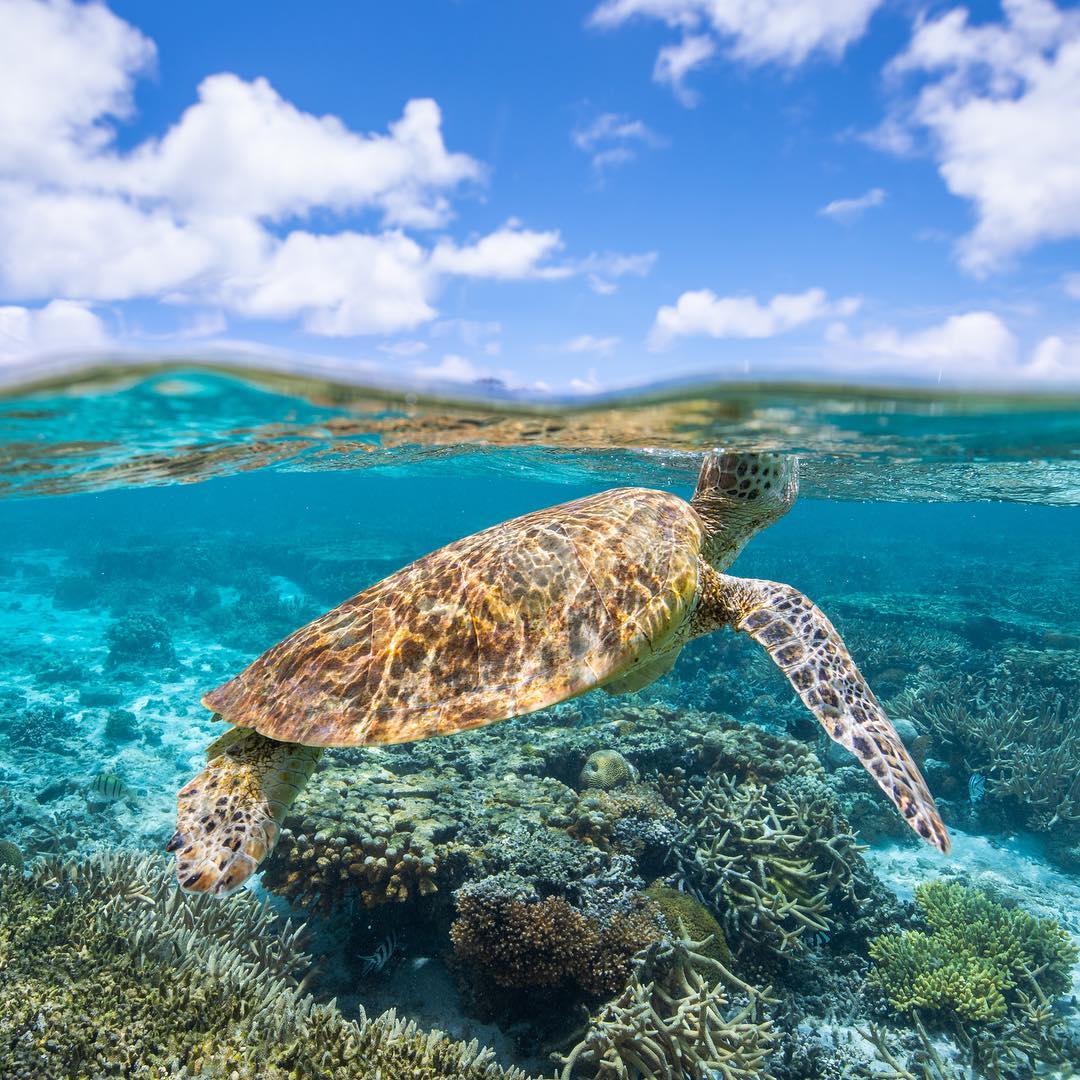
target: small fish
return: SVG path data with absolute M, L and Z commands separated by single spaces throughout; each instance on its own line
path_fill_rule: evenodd
M 802 935 L 802 940 L 810 947 L 818 948 L 823 947 L 828 944 L 831 939 L 831 934 L 828 930 L 808 929 Z
M 361 974 L 365 977 L 369 977 L 382 971 L 386 966 L 395 952 L 397 944 L 396 934 L 390 932 L 371 955 L 358 957 Z
M 985 794 L 986 786 L 986 778 L 981 773 L 975 772 L 970 775 L 968 786 L 969 799 L 972 804 L 976 804 L 981 801 Z
M 88 793 L 92 801 L 103 803 L 111 803 L 133 797 L 138 793 L 113 773 L 101 773 L 94 777 L 90 785 Z

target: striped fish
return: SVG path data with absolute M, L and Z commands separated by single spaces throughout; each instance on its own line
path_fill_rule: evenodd
M 89 788 L 89 795 L 92 801 L 103 803 L 111 803 L 133 797 L 137 793 L 115 774 L 111 773 L 101 773 L 94 777 Z
M 986 780 L 985 776 L 977 772 L 970 775 L 968 786 L 969 799 L 972 804 L 976 804 L 980 802 L 984 796 L 986 789 Z
M 380 973 L 387 965 L 394 954 L 398 943 L 396 933 L 390 932 L 371 955 L 358 957 L 361 973 L 365 978 Z

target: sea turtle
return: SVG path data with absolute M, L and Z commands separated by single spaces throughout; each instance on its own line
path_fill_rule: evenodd
M 288 807 L 311 774 L 322 747 L 398 743 L 455 733 L 538 710 L 600 687 L 614 695 L 641 689 L 667 673 L 688 640 L 724 627 L 746 633 L 764 647 L 832 739 L 857 756 L 917 834 L 946 853 L 950 842 L 925 782 L 826 615 L 790 585 L 724 574 L 749 539 L 788 511 L 797 494 L 797 460 L 789 456 L 707 453 L 691 502 L 659 489 L 618 488 L 522 516 L 461 539 L 410 564 L 301 628 L 203 699 L 203 703 L 234 727 L 209 747 L 207 767 L 180 791 L 177 830 L 167 848 L 176 853 L 178 882 L 185 890 L 225 895 L 240 887 L 273 848 Z

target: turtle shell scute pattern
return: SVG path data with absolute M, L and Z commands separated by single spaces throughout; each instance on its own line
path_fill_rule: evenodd
M 704 528 L 696 512 L 677 495 L 626 487 L 519 517 L 451 544 L 416 561 L 330 611 L 271 648 L 236 677 L 204 697 L 204 703 L 232 722 L 281 741 L 335 746 L 404 742 L 451 733 L 534 711 L 593 688 L 662 651 L 683 628 L 695 602 Z

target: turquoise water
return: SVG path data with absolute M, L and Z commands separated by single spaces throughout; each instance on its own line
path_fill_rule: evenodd
M 735 448 L 799 451 L 803 492 L 791 512 L 747 546 L 731 573 L 788 582 L 812 597 L 832 619 L 921 768 L 955 839 L 949 858 L 919 844 L 852 758 L 829 742 L 779 672 L 752 641 L 720 632 L 691 642 L 670 674 L 631 697 L 600 693 L 483 731 L 400 748 L 330 752 L 286 821 L 282 844 L 251 884 L 279 915 L 309 922 L 303 990 L 352 1018 L 393 1007 L 425 1028 L 490 1046 L 499 1065 L 533 1075 L 597 1076 L 597 1063 L 584 1053 L 567 1066 L 582 1020 L 619 999 L 635 965 L 632 948 L 602 939 L 614 969 L 536 941 L 514 921 L 513 903 L 578 941 L 621 914 L 641 916 L 650 882 L 691 894 L 719 922 L 731 967 L 741 984 L 772 989 L 757 1018 L 772 1018 L 768 1053 L 739 1076 L 1076 1076 L 1077 968 L 1046 993 L 1046 1016 L 1032 1017 L 1005 986 L 1006 1011 L 990 1019 L 923 1005 L 914 1014 L 897 1006 L 873 975 L 872 942 L 903 929 L 927 928 L 912 891 L 932 879 L 989 889 L 995 902 L 1054 920 L 1080 941 L 1080 412 L 1069 403 L 866 398 L 837 392 L 741 390 L 737 402 L 692 392 L 645 416 L 632 401 L 546 429 L 533 414 L 273 386 L 197 370 L 41 389 L 0 402 L 0 837 L 34 860 L 85 859 L 94 852 L 147 851 L 166 867 L 178 789 L 203 767 L 205 746 L 221 732 L 199 699 L 294 629 L 433 548 L 521 513 L 624 485 L 656 486 L 690 498 L 702 448 L 723 442 Z M 859 887 L 831 879 L 777 886 L 791 906 L 825 890 L 822 929 L 781 917 L 785 932 L 764 930 L 732 882 L 751 871 L 733 860 L 727 876 L 701 856 L 725 822 L 744 829 L 750 794 L 824 813 L 797 856 L 824 874 L 820 845 L 849 829 L 866 850 L 845 862 Z M 98 1075 L 109 1055 L 61 1035 L 60 1011 L 37 1027 L 0 1018 L 0 1063 L 11 1075 Z M 402 893 L 363 872 L 365 836 L 432 860 L 433 874 L 404 867 Z M 586 758 L 598 749 L 622 754 L 633 774 L 599 796 L 581 778 Z M 148 1070 L 161 1067 L 160 1049 L 122 1011 L 101 1023 Z M 1042 1048 L 996 1060 L 986 1045 L 1006 1045 L 1021 1030 Z M 38 977 L 37 991 L 66 1001 L 63 967 Z M 115 775 L 126 786 L 126 798 L 95 798 L 95 777 Z M 174 1066 L 215 1076 L 190 1047 L 176 1049 Z M 478 910 L 496 925 L 496 944 L 477 931 Z M 718 800 L 710 818 L 693 796 L 707 790 Z M 745 842 L 763 858 L 784 841 Z M 322 1071 L 310 1062 L 297 1075 L 368 1075 Z M 277 1075 L 264 1061 L 250 1075 Z

